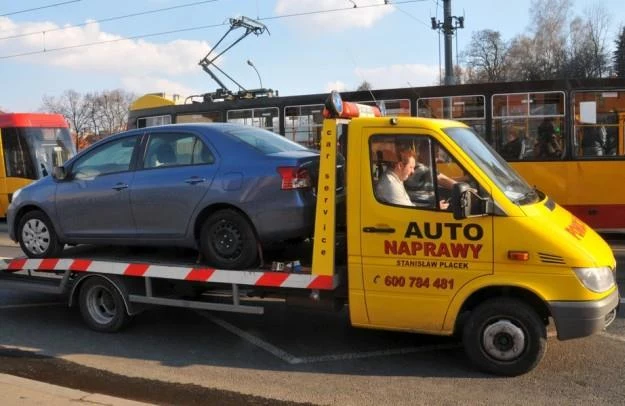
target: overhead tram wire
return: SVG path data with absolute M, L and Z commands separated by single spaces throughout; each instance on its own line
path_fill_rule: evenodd
M 380 4 L 360 5 L 356 7 L 351 6 L 347 7 L 315 11 L 295 13 L 278 16 L 266 17 L 262 17 L 258 19 L 259 21 L 280 19 L 283 18 L 289 18 L 309 15 L 324 14 L 341 11 L 352 10 L 358 10 L 375 7 L 382 7 L 392 5 L 399 5 L 403 4 L 423 2 L 428 0 L 406 0 L 400 1 L 387 2 Z
M 0 56 L 0 59 L 7 59 L 15 57 L 27 56 L 57 51 L 93 46 L 137 39 L 184 32 L 218 27 L 228 25 L 225 23 L 209 25 L 173 30 L 154 33 L 137 35 L 128 37 L 123 37 L 111 40 L 101 41 L 89 43 L 73 45 L 36 51 L 27 52 L 16 54 Z
M 83 0 L 68 0 L 70 1 L 66 1 L 38 7 L 27 9 L 12 12 L 3 14 L 0 15 L 0 17 L 5 17 L 13 15 L 25 13 L 33 11 L 36 11 L 44 9 L 51 8 L 59 6 L 82 1 Z
M 210 28 L 214 28 L 227 25 L 227 23 L 223 23 L 192 27 L 153 33 L 136 35 L 127 37 L 123 37 L 111 40 L 101 41 L 94 42 L 40 50 L 0 56 L 0 60 L 13 58 L 16 57 L 29 56 L 46 53 L 92 46 L 151 37 L 172 34 L 182 32 L 195 31 Z M 355 9 L 351 7 L 313 11 L 309 12 L 296 13 L 279 16 L 263 17 L 257 19 L 258 21 L 267 20 L 275 20 L 279 19 L 310 15 L 325 14 L 341 11 L 356 10 L 367 8 L 423 2 L 427 0 L 405 0 L 400 1 L 360 6 Z
M 0 40 L 12 39 L 41 34 L 47 34 L 51 32 L 60 31 L 68 29 L 81 27 L 93 24 L 108 22 L 150 14 L 188 7 L 217 2 L 218 0 L 206 0 L 202 1 L 198 1 L 159 9 L 149 10 L 118 16 L 96 20 L 85 22 L 85 23 L 69 25 L 52 29 L 39 31 L 35 31 L 4 37 L 0 37 Z

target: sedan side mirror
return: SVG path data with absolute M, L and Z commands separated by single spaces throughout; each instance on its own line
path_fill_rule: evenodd
M 53 172 L 52 174 L 55 179 L 60 180 L 64 180 L 67 176 L 67 171 L 65 167 L 63 166 L 58 166 L 53 168 Z

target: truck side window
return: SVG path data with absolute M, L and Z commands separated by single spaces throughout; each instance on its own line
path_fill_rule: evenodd
M 450 210 L 448 201 L 454 183 L 461 181 L 476 186 L 476 182 L 467 173 L 439 143 L 427 136 L 407 136 L 382 135 L 372 137 L 370 143 L 371 174 L 375 197 L 380 203 L 399 206 L 425 208 L 435 210 Z

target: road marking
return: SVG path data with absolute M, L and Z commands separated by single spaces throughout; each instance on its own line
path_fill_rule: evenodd
M 301 363 L 301 359 L 292 355 L 285 351 L 253 335 L 248 333 L 225 321 L 210 314 L 203 312 L 198 312 L 201 316 L 206 318 L 230 332 L 240 337 L 254 345 L 268 352 L 278 358 L 290 364 L 297 364 Z
M 225 321 L 210 314 L 199 312 L 199 314 L 232 333 L 244 339 L 289 364 L 304 364 L 322 362 L 328 362 L 344 360 L 349 360 L 407 354 L 460 348 L 461 344 L 453 344 L 433 345 L 421 347 L 411 347 L 395 349 L 362 352 L 335 354 L 307 357 L 297 357 L 253 335 L 248 333 L 233 325 Z
M 0 310 L 19 308 L 27 308 L 40 307 L 55 306 L 60 305 L 64 305 L 67 303 L 61 302 L 48 302 L 46 303 L 38 303 L 22 304 L 6 305 L 2 305 L 0 306 Z
M 600 332 L 599 335 L 614 340 L 622 342 L 625 342 L 625 337 L 623 336 L 618 335 L 605 332 Z
M 302 357 L 298 363 L 306 363 L 327 362 L 345 360 L 351 360 L 375 357 L 398 355 L 413 353 L 420 353 L 441 350 L 457 349 L 463 347 L 459 344 L 442 344 L 440 345 L 434 345 L 419 347 L 410 347 L 395 349 L 382 350 L 362 352 L 326 355 L 310 357 Z

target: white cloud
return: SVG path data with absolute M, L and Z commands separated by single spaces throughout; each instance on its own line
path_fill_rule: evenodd
M 204 41 L 175 40 L 165 43 L 151 43 L 142 39 L 126 40 L 119 36 L 101 31 L 99 23 L 93 23 L 80 27 L 75 27 L 59 30 L 59 26 L 49 22 L 16 24 L 7 18 L 0 18 L 0 38 L 19 36 L 11 39 L 0 39 L 0 56 L 33 53 L 18 57 L 35 63 L 62 67 L 75 70 L 83 70 L 116 73 L 125 73 L 131 71 L 139 71 L 147 73 L 159 73 L 167 75 L 180 75 L 191 72 L 197 72 L 199 59 L 210 50 L 210 45 Z M 20 35 L 34 32 L 38 34 L 22 36 Z M 45 49 L 46 53 L 38 53 Z M 101 44 L 95 43 L 108 42 Z
M 330 92 L 334 90 L 341 92 L 346 90 L 346 84 L 340 81 L 333 81 L 335 82 L 330 82 L 325 85 L 325 92 Z
M 438 66 L 418 64 L 405 64 L 403 65 L 393 65 L 374 68 L 355 68 L 355 74 L 361 80 L 354 87 L 356 87 L 365 80 L 370 83 L 373 89 L 394 88 L 425 86 L 430 86 L 438 83 L 439 75 L 439 70 Z
M 199 90 L 193 89 L 179 83 L 158 77 L 142 76 L 126 76 L 121 78 L 121 82 L 124 88 L 130 92 L 140 95 L 148 93 L 165 93 L 167 97 L 173 97 L 173 95 L 179 95 L 183 101 L 186 97 L 203 93 Z
M 393 5 L 386 5 L 378 7 L 364 7 L 376 4 L 384 5 L 384 0 L 354 0 L 352 4 L 347 0 L 342 1 L 330 0 L 277 0 L 274 12 L 278 15 L 288 15 L 326 10 L 333 10 L 347 8 L 347 10 L 318 13 L 313 13 L 299 17 L 289 19 L 289 23 L 302 30 L 319 32 L 319 30 L 328 31 L 341 31 L 350 29 L 355 27 L 360 28 L 367 28 L 372 27 L 375 23 L 394 11 Z M 356 8 L 349 8 L 354 2 L 358 7 Z M 302 19 L 305 19 L 306 23 L 302 25 Z

